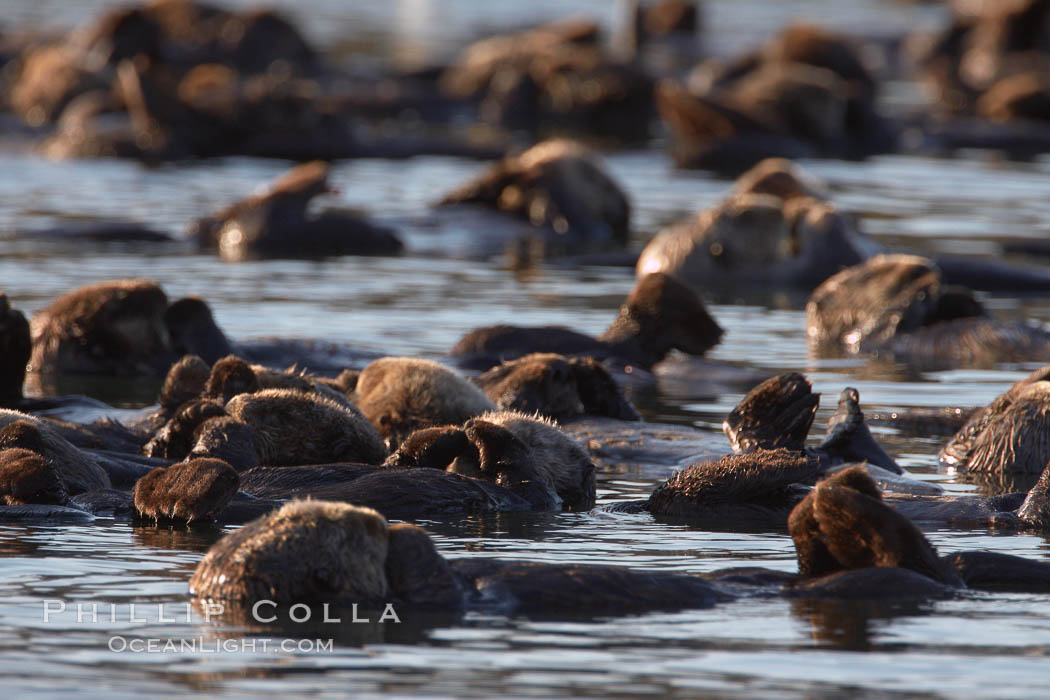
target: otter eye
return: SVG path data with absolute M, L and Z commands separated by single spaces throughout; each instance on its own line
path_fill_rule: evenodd
M 725 253 L 724 248 L 722 244 L 717 242 L 711 244 L 709 248 L 709 252 L 712 257 L 720 257 Z

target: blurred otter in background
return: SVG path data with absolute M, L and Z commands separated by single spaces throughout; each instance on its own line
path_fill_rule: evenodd
M 807 333 L 812 347 L 819 353 L 871 353 L 926 366 L 986 366 L 1001 362 L 1029 362 L 1050 357 L 1050 333 L 1024 322 L 1000 320 L 991 316 L 968 288 L 947 286 L 937 265 L 925 258 L 905 255 L 881 255 L 831 276 L 813 292 L 807 305 Z
M 265 194 L 252 196 L 208 217 L 197 220 L 191 227 L 190 236 L 202 250 L 215 250 L 225 261 L 239 261 L 260 258 L 309 258 L 343 255 L 392 255 L 401 252 L 403 244 L 390 230 L 372 223 L 360 214 L 330 209 L 314 216 L 307 216 L 307 207 L 316 196 L 331 191 L 328 184 L 329 166 L 320 160 L 294 167 L 276 180 Z
M 472 44 L 441 75 L 439 86 L 446 96 L 477 102 L 481 121 L 515 130 L 525 130 L 536 136 L 552 133 L 565 133 L 626 143 L 643 141 L 649 137 L 652 114 L 652 81 L 641 71 L 627 63 L 620 63 L 607 56 L 599 44 L 599 26 L 587 20 L 566 20 L 548 24 L 517 34 L 491 37 Z
M 617 182 L 612 178 L 596 153 L 574 141 L 552 140 L 540 143 L 517 155 L 508 156 L 443 197 L 438 204 L 442 213 L 482 211 L 488 210 L 521 222 L 523 226 L 508 233 L 495 227 L 472 238 L 475 256 L 499 252 L 510 254 L 517 265 L 524 265 L 532 259 L 605 252 L 622 249 L 628 242 L 631 210 L 628 198 Z
M 687 89 L 667 80 L 656 87 L 657 108 L 676 138 L 672 154 L 678 166 L 739 173 L 766 157 L 815 157 L 859 158 L 896 149 L 895 129 L 876 111 L 877 83 L 851 42 L 816 26 L 799 24 L 784 29 L 758 50 L 724 66 L 712 61 L 697 67 Z

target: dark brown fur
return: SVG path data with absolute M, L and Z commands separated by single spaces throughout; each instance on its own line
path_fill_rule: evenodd
M 810 383 L 803 375 L 796 373 L 787 373 L 770 378 L 749 391 L 730 413 L 723 424 L 723 429 L 734 451 L 744 452 L 757 448 L 772 450 L 782 447 L 794 451 L 802 451 L 819 406 L 820 394 L 813 393 Z
M 3 363 L 0 367 L 0 405 L 15 405 L 23 398 L 23 385 L 32 347 L 29 323 L 21 312 L 11 307 L 8 297 L 4 294 L 0 294 L 0 355 L 3 359 Z
M 239 484 L 237 473 L 225 462 L 215 459 L 195 459 L 166 467 L 155 468 L 136 482 L 133 492 L 135 510 L 143 517 L 155 520 L 183 520 L 189 522 L 211 519 L 227 505 L 237 491 Z
M 914 524 L 882 502 L 879 489 L 862 468 L 854 467 L 820 483 L 792 512 L 788 521 L 789 530 L 795 543 L 801 574 L 812 578 L 845 570 L 873 567 L 897 567 L 909 569 L 942 583 L 956 586 L 960 583 L 957 577 L 943 565 L 932 546 Z
M 0 504 L 7 505 L 42 504 L 64 505 L 69 499 L 60 475 L 51 462 L 30 449 L 4 447 L 0 452 Z

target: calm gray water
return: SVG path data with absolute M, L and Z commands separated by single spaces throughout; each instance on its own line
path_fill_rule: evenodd
M 983 593 L 923 604 L 856 605 L 748 599 L 708 610 L 621 618 L 544 621 L 477 616 L 423 630 L 365 624 L 318 630 L 317 638 L 337 638 L 331 650 L 120 653 L 109 650 L 110 639 L 281 640 L 280 631 L 206 623 L 196 611 L 186 621 L 187 580 L 203 553 L 223 532 L 210 528 L 166 530 L 101 521 L 90 526 L 0 527 L 0 669 L 5 697 L 75 692 L 110 698 L 195 693 L 207 695 L 433 694 L 446 695 L 663 695 L 832 696 L 850 693 L 1009 697 L 1045 694 L 1050 648 L 1050 597 Z M 630 270 L 543 268 L 523 278 L 490 264 L 412 255 L 403 258 L 225 264 L 181 246 L 79 247 L 0 241 L 1 288 L 25 311 L 37 310 L 59 293 L 88 282 L 130 276 L 156 278 L 171 296 L 198 294 L 210 301 L 220 324 L 236 339 L 270 335 L 325 339 L 394 354 L 438 355 L 475 325 L 561 323 L 592 333 L 603 329 L 634 282 Z M 1045 235 L 1050 228 L 1050 161 L 1017 164 L 976 156 L 951 160 L 887 157 L 862 163 L 814 162 L 803 164 L 829 183 L 835 203 L 859 216 L 866 230 L 898 249 L 998 255 L 997 238 Z M 0 157 L 0 234 L 74 219 L 127 217 L 178 235 L 191 219 L 253 191 L 288 167 L 284 162 L 238 159 L 151 169 L 116 161 L 54 163 L 26 153 Z M 793 571 L 794 552 L 787 534 L 727 533 L 656 523 L 647 516 L 550 514 L 426 523 L 448 557 L 498 556 L 541 561 L 598 563 L 695 572 L 748 563 Z M 855 360 L 816 360 L 806 352 L 803 312 L 787 300 L 764 305 L 714 303 L 713 312 L 728 333 L 711 358 L 764 372 L 804 370 L 826 398 L 817 423 L 823 425 L 844 385 L 857 386 L 866 409 L 984 404 L 1035 365 L 925 373 Z M 331 0 L 317 3 L 277 2 L 301 19 L 315 40 L 330 45 L 360 37 L 363 30 L 388 49 L 409 38 L 441 56 L 466 35 L 562 14 L 567 5 L 612 21 L 607 3 L 357 2 L 352 8 Z M 331 179 L 342 191 L 326 203 L 360 207 L 400 227 L 412 250 L 431 250 L 466 232 L 425 226 L 428 203 L 481 166 L 450 158 L 419 158 L 404 162 L 358 161 L 337 164 Z M 715 43 L 753 43 L 789 18 L 809 16 L 842 28 L 866 26 L 886 35 L 938 18 L 934 10 L 872 0 L 776 2 L 710 2 L 709 18 L 727 28 Z M 730 184 L 703 174 L 675 173 L 661 150 L 609 154 L 609 167 L 634 199 L 637 246 L 667 222 L 719 200 Z M 712 446 L 725 446 L 718 425 L 746 387 L 713 396 L 665 379 L 656 394 L 638 397 L 648 417 L 691 424 L 710 432 Z M 890 452 L 915 475 L 962 493 L 976 488 L 936 467 L 938 439 L 909 437 L 876 429 Z M 1050 558 L 1047 539 L 976 531 L 929 532 L 940 553 L 977 548 Z M 62 28 L 93 14 L 106 2 L 8 2 L 0 2 L 7 20 Z M 600 501 L 642 497 L 668 475 L 628 470 L 599 478 Z M 1050 321 L 1046 300 L 987 299 L 998 313 Z M 76 620 L 76 603 L 99 603 L 99 621 Z M 67 603 L 67 611 L 44 623 L 44 601 Z M 157 620 L 159 603 L 175 621 Z

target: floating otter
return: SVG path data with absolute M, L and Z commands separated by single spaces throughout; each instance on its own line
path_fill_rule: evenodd
M 381 605 L 394 601 L 446 610 L 480 608 L 509 613 L 548 615 L 589 610 L 622 613 L 704 607 L 735 597 L 731 592 L 749 584 L 760 591 L 795 596 L 870 597 L 931 596 L 962 588 L 967 579 L 975 585 L 1013 583 L 1030 590 L 1045 589 L 1050 579 L 1050 565 L 1005 555 L 994 556 L 1008 573 L 991 582 L 981 575 L 989 573 L 988 554 L 964 552 L 942 561 L 919 531 L 879 501 L 877 488 L 860 471 L 816 490 L 796 508 L 791 527 L 798 548 L 800 575 L 760 569 L 732 569 L 700 576 L 655 572 L 638 572 L 621 567 L 527 563 L 477 557 L 447 561 L 437 552 L 425 531 L 411 524 L 390 525 L 373 510 L 339 502 L 295 501 L 224 537 L 209 550 L 190 579 L 190 593 L 203 602 L 216 601 L 248 607 L 263 599 L 281 604 L 322 603 Z M 807 575 L 806 571 L 828 571 L 824 576 Z
M 568 20 L 549 24 L 519 34 L 487 38 L 466 48 L 440 78 L 440 87 L 445 95 L 479 102 L 481 120 L 516 130 L 524 129 L 534 133 L 577 133 L 585 136 L 631 142 L 648 139 L 652 105 L 652 83 L 645 74 L 632 66 L 615 62 L 605 55 L 598 43 L 598 27 L 590 21 Z
M 524 249 L 526 256 L 542 258 L 600 252 L 622 248 L 629 238 L 630 205 L 627 197 L 592 151 L 572 141 L 554 140 L 540 143 L 518 155 L 505 158 L 465 184 L 444 196 L 438 206 L 465 205 L 492 210 L 529 224 L 516 240 L 472 241 L 475 255 L 488 253 L 485 257 L 504 252 L 515 254 Z M 493 233 L 504 235 L 492 226 Z
M 202 249 L 216 250 L 225 261 L 240 261 L 257 258 L 294 257 L 322 257 L 340 255 L 392 255 L 400 252 L 404 245 L 390 230 L 371 223 L 359 215 L 347 212 L 327 211 L 315 216 L 307 216 L 307 207 L 316 196 L 331 191 L 328 184 L 329 168 L 325 162 L 315 161 L 294 168 L 279 178 L 265 194 L 254 195 L 192 225 L 190 235 Z
M 671 275 L 698 289 L 708 290 L 795 287 L 811 289 L 843 267 L 860 262 L 876 248 L 857 232 L 851 221 L 827 202 L 819 201 L 819 187 L 792 162 L 781 159 L 766 159 L 740 177 L 733 192 L 725 201 L 689 220 L 673 225 L 657 234 L 642 251 L 636 266 L 638 277 L 658 272 Z
M 492 401 L 502 408 L 528 413 L 537 413 L 554 418 L 562 419 L 582 414 L 608 417 L 631 421 L 640 420 L 640 416 L 604 367 L 591 357 L 568 357 L 552 353 L 533 353 L 492 368 L 474 380 Z
M 188 522 L 210 519 L 227 505 L 238 489 L 239 481 L 237 473 L 226 463 L 216 459 L 195 459 L 167 467 L 158 467 L 141 478 L 135 485 L 133 495 L 135 509 L 141 516 L 155 520 L 179 520 Z
M 0 503 L 7 506 L 37 504 L 65 505 L 68 501 L 68 494 L 62 479 L 54 465 L 36 452 L 22 448 L 0 448 Z
M 462 429 L 450 426 L 419 431 L 406 439 L 398 450 L 387 459 L 387 464 L 436 468 L 476 478 L 490 480 L 519 494 L 541 511 L 561 507 L 573 510 L 585 510 L 593 507 L 596 494 L 595 467 L 587 451 L 559 429 L 556 424 L 539 416 L 529 416 L 513 411 L 487 412 L 467 422 Z
M 1050 353 L 1050 334 L 1022 322 L 1004 321 L 992 318 L 968 289 L 947 287 L 937 266 L 925 258 L 903 255 L 881 255 L 832 276 L 813 292 L 807 305 L 807 333 L 812 347 L 819 353 L 844 350 L 851 353 L 872 353 L 924 364 L 977 366 L 1006 361 L 1030 361 Z
M 656 91 L 657 108 L 675 135 L 674 158 L 678 166 L 740 172 L 765 157 L 803 157 L 820 155 L 852 159 L 895 149 L 895 129 L 876 111 L 876 82 L 864 66 L 855 49 L 848 42 L 812 25 L 794 25 L 782 31 L 758 51 L 722 68 L 709 62 L 694 71 L 690 92 L 670 82 L 661 83 Z
M 73 445 L 60 435 L 57 430 L 49 425 L 45 420 L 12 410 L 0 409 L 0 448 L 22 448 L 37 453 L 52 465 L 60 478 L 65 490 L 70 496 L 94 489 L 111 487 L 110 478 L 98 459 Z
M 987 406 L 978 410 L 944 447 L 939 454 L 940 462 L 960 470 L 1000 474 L 1041 474 L 1050 460 L 1050 449 L 1046 437 L 1050 424 L 1050 365 L 1037 369 L 1027 377 L 1017 382 L 1006 392 L 995 399 Z
M 230 349 L 203 302 L 193 299 L 180 300 L 169 306 L 166 296 L 159 286 L 147 280 L 119 280 L 88 285 L 61 296 L 31 318 L 33 347 L 30 363 L 30 371 L 49 373 L 74 373 L 159 376 L 182 354 L 196 354 L 212 362 Z
M 416 429 L 449 424 L 460 425 L 475 416 L 496 409 L 496 405 L 476 386 L 452 370 L 436 362 L 420 358 L 400 357 L 386 357 L 370 363 L 357 378 L 354 397 L 357 406 L 393 449 Z
M 388 454 L 382 440 L 371 424 L 360 414 L 334 401 L 319 396 L 286 389 L 267 389 L 253 394 L 240 394 L 227 403 L 226 412 L 233 418 L 249 426 L 253 432 L 261 463 L 274 466 L 325 463 L 345 461 L 381 464 Z
M 449 352 L 464 365 L 484 370 L 504 360 L 513 359 L 535 352 L 542 352 L 593 357 L 648 369 L 661 360 L 673 349 L 697 355 L 701 355 L 720 341 L 723 331 L 691 290 L 668 275 L 652 274 L 639 279 L 616 318 L 605 333 L 595 338 L 561 327 L 520 327 L 503 325 L 477 329 L 463 336 Z

